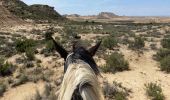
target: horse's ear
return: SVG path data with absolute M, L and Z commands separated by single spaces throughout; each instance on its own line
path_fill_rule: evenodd
M 60 45 L 51 37 L 52 40 L 55 46 L 56 51 L 59 53 L 62 58 L 64 58 L 64 60 L 66 60 L 68 53 L 64 48 Z
M 94 56 L 100 45 L 102 41 L 99 41 L 96 45 L 92 47 L 88 50 L 92 57 L 93 56 Z
M 73 51 L 76 49 L 77 43 L 79 41 L 73 41 L 72 45 L 73 43 L 72 48 Z

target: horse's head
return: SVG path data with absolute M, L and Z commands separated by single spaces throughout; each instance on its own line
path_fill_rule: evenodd
M 99 42 L 94 46 L 88 49 L 86 49 L 83 47 L 79 45 L 75 45 L 74 43 L 73 47 L 72 52 L 69 53 L 60 45 L 52 38 L 51 38 L 53 41 L 54 42 L 56 51 L 59 53 L 62 58 L 64 58 L 64 71 L 65 73 L 62 84 L 61 85 L 60 92 L 58 98 L 58 100 L 104 100 L 103 96 L 97 76 L 99 73 L 98 67 L 97 66 L 93 58 L 101 43 L 101 41 Z
M 52 38 L 53 42 L 54 42 L 56 51 L 59 53 L 62 58 L 64 58 L 65 63 L 64 64 L 64 71 L 65 73 L 67 69 L 69 65 L 69 64 L 77 62 L 79 60 L 81 60 L 89 64 L 91 68 L 92 68 L 96 75 L 99 74 L 99 71 L 95 62 L 93 58 L 93 57 L 98 49 L 101 43 L 101 41 L 100 41 L 94 46 L 88 49 L 88 50 L 81 46 L 79 46 L 75 44 L 74 43 L 72 52 L 68 53 L 68 51 L 66 50 L 60 45 Z

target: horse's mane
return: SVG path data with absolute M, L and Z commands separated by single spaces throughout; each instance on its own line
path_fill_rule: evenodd
M 90 65 L 86 63 L 81 60 L 78 60 L 77 63 L 74 63 L 70 64 L 64 76 L 63 81 L 61 86 L 59 95 L 58 100 L 73 100 L 74 92 L 77 90 L 83 100 L 104 100 L 100 86 L 100 85 L 98 81 L 97 75 L 95 74 L 93 70 L 90 66 Z

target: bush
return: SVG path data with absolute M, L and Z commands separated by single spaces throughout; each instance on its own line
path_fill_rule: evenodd
M 144 47 L 145 46 L 144 39 L 143 39 L 140 37 L 136 37 L 134 42 L 132 42 L 129 46 L 130 48 L 135 49 L 140 49 Z
M 49 29 L 45 34 L 45 38 L 46 40 L 50 40 L 52 36 L 54 33 L 52 30 L 51 28 L 51 30 Z
M 1 63 L 0 66 L 0 75 L 5 76 L 12 74 L 12 73 L 14 70 L 14 66 L 11 64 L 7 62 L 5 64 Z
M 129 63 L 124 59 L 123 55 L 116 52 L 114 53 L 112 53 L 106 60 L 106 65 L 107 66 L 103 67 L 103 71 L 106 72 L 110 72 L 115 73 L 117 71 L 122 71 L 130 69 L 129 68 Z
M 65 35 L 67 38 L 72 37 L 72 38 L 76 36 L 78 36 L 78 34 L 74 31 L 72 27 L 66 27 L 64 31 L 65 31 Z
M 115 100 L 127 100 L 127 99 L 126 95 L 122 92 L 119 92 L 115 94 Z
M 147 83 L 149 84 L 145 84 L 146 90 L 147 95 L 152 98 L 150 99 L 153 100 L 165 100 L 165 98 L 162 92 L 162 88 L 160 87 L 161 86 L 155 83 Z
M 52 40 L 48 40 L 50 41 L 47 41 L 46 46 L 47 51 L 50 52 L 54 50 L 55 50 L 55 46 Z
M 4 84 L 0 83 L 0 96 L 4 95 L 3 94 L 6 90 L 6 86 Z
M 169 54 L 170 56 L 170 50 L 169 49 L 161 48 L 163 49 L 159 49 L 159 50 L 155 56 L 156 58 L 155 59 L 159 61 L 168 56 Z
M 35 46 L 35 41 L 31 39 L 25 39 L 23 40 L 17 40 L 16 42 L 16 46 L 15 47 L 18 52 L 22 52 L 22 53 L 26 51 L 27 48 L 33 48 L 31 47 Z
M 153 50 L 157 50 L 156 44 L 150 44 L 150 48 Z
M 170 49 L 170 38 L 166 38 L 168 39 L 164 38 L 161 42 L 161 44 L 163 48 L 167 48 Z
M 28 60 L 34 60 L 35 58 L 35 50 L 32 48 L 27 48 L 26 51 L 26 56 Z
M 124 87 L 123 87 L 121 83 L 116 83 L 118 82 L 113 81 L 113 84 L 109 84 L 108 82 L 104 82 L 103 86 L 103 90 L 106 100 L 127 100 L 127 96 L 130 94 L 128 93 L 132 91 L 128 89 Z
M 160 62 L 160 69 L 163 71 L 165 71 L 169 73 L 170 71 L 170 55 L 168 56 L 163 58 Z
M 31 61 L 27 61 L 25 64 L 25 65 L 27 68 L 31 68 L 34 67 L 34 63 Z
M 15 82 L 12 84 L 12 87 L 14 87 L 18 86 L 27 82 L 28 80 L 27 76 L 26 76 L 22 74 L 23 75 L 19 76 L 19 78 L 13 81 Z
M 116 46 L 117 46 L 117 40 L 113 37 L 109 36 L 111 37 L 105 37 L 103 40 L 103 47 L 110 49 L 111 49 Z

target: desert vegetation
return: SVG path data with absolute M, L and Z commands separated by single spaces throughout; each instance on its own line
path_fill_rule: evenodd
M 152 100 L 165 100 L 165 98 L 163 94 L 162 89 L 160 85 L 156 83 L 147 83 L 149 84 L 145 84 L 146 89 L 146 93 L 151 99 Z
M 101 71 L 101 76 L 106 80 L 101 84 L 103 87 L 103 92 L 107 100 L 148 100 L 170 100 L 169 92 L 170 80 L 169 81 L 170 73 L 170 23 L 143 23 L 123 22 L 119 21 L 113 22 L 108 22 L 88 19 L 75 21 L 64 18 L 48 6 L 42 6 L 42 11 L 38 15 L 39 11 L 40 5 L 26 5 L 18 0 L 10 1 L 12 0 L 5 0 L 4 8 L 5 6 L 10 14 L 22 19 L 22 21 L 18 20 L 20 23 L 15 23 L 14 26 L 7 25 L 1 28 L 0 25 L 0 99 L 10 98 L 11 94 L 15 96 L 11 97 L 16 100 L 17 96 L 22 98 L 27 97 L 28 100 L 35 100 L 35 98 L 41 100 L 55 100 L 61 84 L 63 77 L 63 69 L 64 61 L 60 57 L 60 56 L 55 50 L 53 41 L 51 41 L 51 36 L 59 43 L 66 48 L 68 52 L 72 52 L 73 44 L 76 43 L 81 46 L 88 47 L 92 46 L 98 41 L 102 41 L 101 47 L 94 58 Z M 31 22 L 21 23 L 24 20 L 29 19 L 33 21 Z M 24 93 L 28 91 L 23 95 L 15 93 Z M 154 81 L 158 81 L 161 85 L 160 85 Z M 13 5 L 8 5 L 12 2 Z
M 169 73 L 170 71 L 170 62 L 169 64 L 170 56 L 170 51 L 169 44 L 170 46 L 169 38 L 165 38 L 165 36 L 161 41 L 162 48 L 159 50 L 155 56 L 155 59 L 160 62 L 160 66 L 159 66 L 161 70 L 166 72 Z
M 105 89 L 103 89 L 106 99 L 107 100 L 113 100 L 111 99 L 118 100 L 128 100 L 127 97 L 127 95 L 128 97 L 131 92 L 131 90 L 126 88 L 127 87 L 123 87 L 122 84 L 115 81 L 114 80 L 112 84 L 110 84 L 106 81 L 104 81 L 103 85 L 104 83 L 103 88 Z
M 122 71 L 130 69 L 129 68 L 129 63 L 124 59 L 123 55 L 117 52 L 112 53 L 110 56 L 109 55 L 106 59 L 106 65 L 102 68 L 104 72 L 109 72 L 114 73 L 118 71 Z

